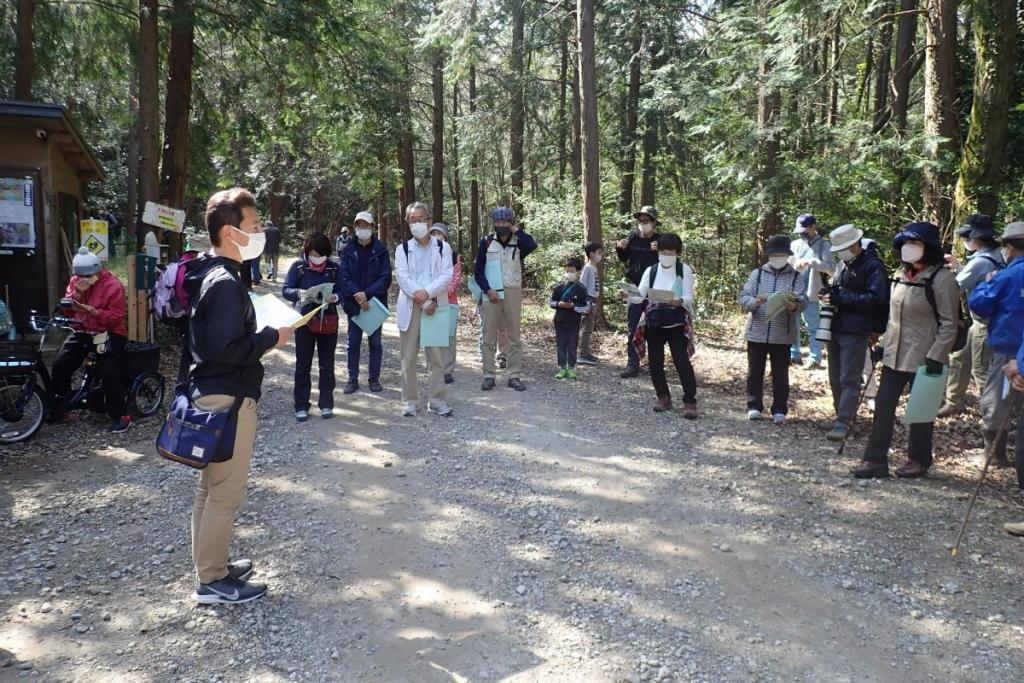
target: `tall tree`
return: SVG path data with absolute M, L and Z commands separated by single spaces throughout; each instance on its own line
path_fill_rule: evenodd
M 34 28 L 35 0 L 18 0 L 17 11 L 17 26 L 15 76 L 15 85 L 14 96 L 16 100 L 25 101 L 32 101 L 32 94 L 35 68 L 34 51 Z
M 569 87 L 569 73 L 570 57 L 569 42 L 571 33 L 568 22 L 563 21 L 563 29 L 560 36 L 559 101 L 557 116 L 558 138 L 557 142 L 559 167 L 558 178 L 560 186 L 565 177 L 569 153 L 566 147 L 570 137 L 569 130 L 568 95 Z
M 951 167 L 957 144 L 957 123 L 955 105 L 955 61 L 957 41 L 957 0 L 926 0 L 926 18 L 927 42 L 925 63 L 924 130 L 926 137 L 926 154 L 929 160 L 922 173 L 923 212 L 926 218 L 941 228 L 946 238 L 950 236 L 952 211 L 951 192 L 952 178 Z
M 479 178 L 481 170 L 478 150 L 474 148 L 471 159 L 470 200 L 470 227 L 471 244 L 474 249 L 480 240 L 480 189 Z M 477 110 L 477 77 L 475 64 L 471 64 L 469 71 L 469 110 L 471 118 L 475 117 Z M 473 6 L 475 11 L 475 2 Z
M 524 147 L 526 111 L 525 106 L 525 89 L 526 79 L 525 74 L 526 56 L 525 33 L 525 0 L 513 0 L 511 54 L 510 58 L 511 84 L 510 157 L 512 196 L 512 204 L 520 208 L 523 195 Z
M 441 49 L 435 47 L 432 59 L 432 93 L 433 97 L 432 126 L 433 137 L 432 144 L 432 208 L 433 220 L 442 222 L 444 211 L 444 57 Z
M 871 63 L 875 68 L 874 81 L 874 97 L 871 110 L 874 134 L 880 132 L 891 117 L 888 100 L 892 50 L 893 19 L 883 19 L 878 34 L 877 47 L 872 54 Z M 884 3 L 880 9 L 882 15 L 888 14 L 892 7 L 892 3 Z
M 621 145 L 621 181 L 619 203 L 619 213 L 625 215 L 630 213 L 633 202 L 636 160 L 636 135 L 638 124 L 638 113 L 641 79 L 642 16 L 641 5 L 637 4 L 633 12 L 630 42 L 630 59 L 628 67 L 628 79 Z
M 764 254 L 764 249 L 769 237 L 781 231 L 781 203 L 777 186 L 781 152 L 779 122 L 782 103 L 782 96 L 779 87 L 774 81 L 775 61 L 768 53 L 771 38 L 765 30 L 759 35 L 761 54 L 758 76 L 759 81 L 757 111 L 756 188 L 760 198 L 758 209 L 758 228 L 752 256 L 754 263 L 760 263 Z M 766 25 L 774 0 L 758 3 L 758 12 L 761 16 L 762 26 Z
M 975 0 L 973 16 L 975 55 L 974 88 L 969 127 L 962 151 L 959 176 L 954 196 L 956 223 L 975 211 L 995 216 L 998 206 L 997 186 L 1000 179 L 1008 125 L 1008 119 L 1017 61 L 1017 21 L 1015 0 Z
M 600 188 L 599 143 L 597 88 L 595 69 L 594 38 L 594 9 L 593 0 L 577 0 L 577 25 L 579 64 L 579 87 L 581 112 L 582 192 L 584 223 L 584 237 L 589 241 L 601 242 L 602 234 L 600 219 Z
M 911 81 L 916 71 L 914 53 L 915 53 L 918 16 L 915 12 L 918 7 L 918 0 L 901 0 L 897 28 L 895 63 L 892 74 L 892 119 L 896 130 L 901 136 L 906 132 Z
M 653 102 L 649 101 L 644 114 L 645 129 L 642 144 L 642 152 L 641 205 L 656 205 L 656 187 L 658 164 L 658 156 L 660 151 L 661 121 L 660 113 L 657 107 Z M 668 53 L 658 33 L 655 35 L 651 43 L 651 80 L 668 63 Z
M 160 101 L 159 78 L 159 65 L 158 0 L 139 0 L 139 39 L 138 62 L 139 88 L 139 167 L 138 214 L 140 218 L 146 201 L 159 201 L 159 127 L 160 123 L 159 108 Z M 144 231 L 140 231 L 139 239 L 140 243 L 144 236 Z
M 178 208 L 184 207 L 188 173 L 187 169 L 194 44 L 194 9 L 192 0 L 174 0 L 171 21 L 168 75 L 166 86 L 164 125 L 164 142 L 160 189 L 161 203 Z M 174 254 L 178 253 L 181 246 L 181 235 L 176 235 L 168 241 Z

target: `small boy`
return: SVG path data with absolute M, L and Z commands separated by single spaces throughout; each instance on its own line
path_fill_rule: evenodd
M 554 287 L 549 304 L 555 311 L 553 322 L 556 336 L 556 353 L 559 370 L 554 379 L 579 379 L 575 370 L 581 318 L 590 311 L 590 302 L 586 288 L 577 281 L 579 273 L 583 266 L 582 260 L 577 257 L 569 257 L 564 263 L 565 272 L 564 281 Z
M 596 365 L 598 360 L 591 352 L 591 341 L 595 323 L 594 312 L 600 293 L 600 287 L 598 265 L 603 259 L 603 244 L 596 242 L 590 242 L 585 245 L 585 252 L 587 261 L 580 276 L 580 282 L 587 292 L 591 310 L 582 320 L 578 361 L 583 364 Z

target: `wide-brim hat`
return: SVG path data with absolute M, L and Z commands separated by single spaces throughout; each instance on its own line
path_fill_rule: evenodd
M 942 249 L 940 234 L 939 229 L 936 225 L 926 222 L 914 222 L 906 224 L 900 232 L 893 238 L 893 246 L 896 251 L 900 250 L 905 242 L 910 241 L 919 241 L 938 250 Z
M 834 253 L 844 250 L 859 242 L 863 236 L 863 231 L 857 228 L 852 224 L 845 224 L 833 230 L 829 235 L 829 240 L 831 243 L 830 251 Z
M 1009 239 L 1024 240 L 1024 222 L 1014 222 L 1006 225 L 1000 240 L 1001 241 Z
M 765 252 L 768 256 L 780 254 L 792 255 L 791 242 L 790 238 L 786 235 L 773 235 L 766 241 Z
M 642 206 L 641 209 L 633 214 L 633 218 L 638 220 L 642 216 L 646 215 L 652 219 L 656 225 L 660 225 L 660 222 L 658 218 L 658 211 L 654 206 L 648 205 L 646 206 Z

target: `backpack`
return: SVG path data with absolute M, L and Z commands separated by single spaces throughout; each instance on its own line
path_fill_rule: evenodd
M 651 328 L 662 328 L 685 324 L 687 320 L 688 313 L 685 307 L 667 306 L 659 306 L 650 301 L 646 309 L 647 325 Z M 649 278 L 648 287 L 653 288 L 657 274 L 656 264 L 649 269 Z M 682 278 L 684 271 L 682 262 L 676 261 L 676 272 L 677 278 Z
M 951 352 L 959 351 L 966 347 L 968 330 L 972 322 L 970 316 L 966 314 L 962 299 L 962 297 L 958 297 L 957 310 L 958 308 L 957 332 Z M 924 288 L 926 298 L 933 311 L 937 325 L 941 324 L 932 282 L 938 271 L 920 283 L 914 282 L 901 282 L 897 277 L 892 281 L 898 284 Z
M 189 310 L 189 300 L 184 300 L 179 296 L 177 288 L 179 277 L 183 278 L 185 273 L 179 261 L 168 265 L 164 271 L 157 280 L 153 292 L 153 303 L 154 315 L 158 321 L 170 324 L 186 316 Z
M 403 241 L 402 246 L 408 263 L 409 257 L 409 253 L 408 241 Z M 444 241 L 437 239 L 439 252 L 443 257 L 443 251 Z M 455 262 L 455 255 L 453 250 L 453 266 Z

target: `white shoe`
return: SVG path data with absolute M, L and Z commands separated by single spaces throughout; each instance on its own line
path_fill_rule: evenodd
M 758 410 L 754 409 L 750 409 L 747 413 L 747 419 L 753 421 L 757 421 L 762 419 L 762 412 Z
M 417 407 L 415 403 L 405 403 L 402 411 L 402 415 L 407 417 L 412 416 L 416 416 L 417 411 Z
M 783 424 L 786 420 L 786 415 L 779 413 L 773 414 L 773 423 L 778 425 Z
M 428 412 L 441 416 L 450 416 L 454 411 L 444 402 L 439 403 L 434 403 L 428 404 Z

